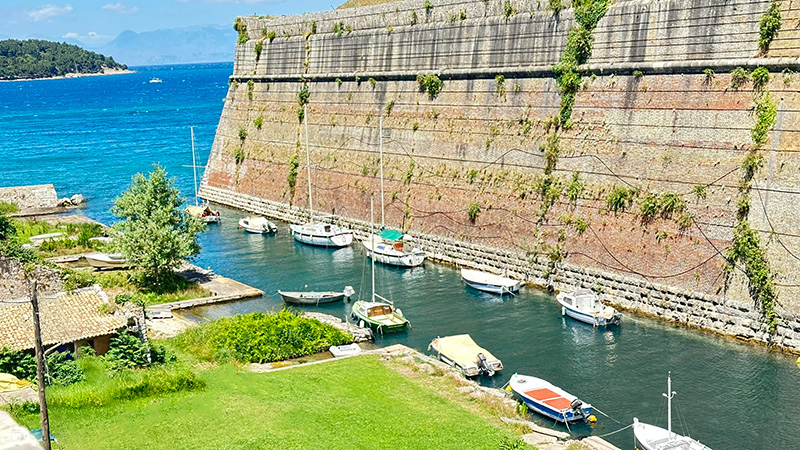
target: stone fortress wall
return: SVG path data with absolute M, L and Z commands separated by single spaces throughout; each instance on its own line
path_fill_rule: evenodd
M 534 283 L 565 290 L 577 284 L 599 290 L 603 299 L 619 306 L 714 331 L 800 351 L 800 227 L 793 219 L 800 210 L 800 160 L 798 76 L 800 0 L 780 2 L 781 29 L 766 51 L 759 47 L 759 23 L 771 6 L 769 1 L 727 0 L 673 1 L 643 0 L 614 2 L 592 32 L 592 56 L 577 68 L 581 76 L 568 127 L 557 122 L 563 94 L 553 70 L 565 51 L 569 30 L 578 26 L 573 10 L 547 11 L 544 2 L 513 0 L 435 1 L 412 0 L 369 7 L 274 18 L 243 17 L 230 87 L 200 194 L 212 201 L 296 222 L 307 217 L 305 142 L 300 94 L 305 91 L 315 208 L 365 232 L 371 194 L 379 195 L 379 121 L 383 121 L 386 225 L 407 230 L 435 259 L 497 271 L 503 270 Z M 727 272 L 725 253 L 733 243 L 744 191 L 750 201 L 743 218 L 758 235 L 773 277 L 778 326 L 769 331 L 759 301 L 753 300 L 748 264 L 740 260 Z M 765 144 L 753 144 L 753 130 L 759 122 L 756 105 L 767 97 L 777 110 Z M 763 87 L 746 80 L 738 87 L 732 71 L 736 68 L 769 70 L 770 80 Z M 684 206 L 652 215 L 642 214 L 642 203 L 666 195 Z M 443 83 L 436 97 L 421 90 L 417 77 L 436 73 Z M 742 166 L 749 154 L 764 160 L 745 187 Z M 632 193 L 615 212 L 609 197 L 620 190 Z

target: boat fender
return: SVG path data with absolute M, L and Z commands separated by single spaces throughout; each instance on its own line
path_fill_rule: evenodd
M 403 315 L 401 310 L 399 308 L 395 308 L 395 310 L 397 313 L 398 314 L 401 316 Z
M 360 320 L 359 323 L 359 327 L 364 328 L 365 328 L 365 324 L 364 320 Z
M 597 419 L 595 415 L 591 415 L 586 419 L 591 423 L 596 423 L 597 421 Z
M 564 306 L 562 306 L 561 310 L 562 316 L 565 315 L 566 311 Z

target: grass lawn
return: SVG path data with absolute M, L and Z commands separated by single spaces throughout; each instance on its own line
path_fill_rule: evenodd
M 65 449 L 249 449 L 497 449 L 503 439 L 517 434 L 487 421 L 485 416 L 437 392 L 430 384 L 404 375 L 388 367 L 375 355 L 352 358 L 271 373 L 252 373 L 227 365 L 199 372 L 200 377 L 207 383 L 206 389 L 113 403 L 105 407 L 88 407 L 75 409 L 56 407 L 51 409 L 51 428 Z M 18 417 L 24 425 L 38 429 L 38 415 Z

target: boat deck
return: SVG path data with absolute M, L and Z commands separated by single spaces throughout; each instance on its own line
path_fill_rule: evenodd
M 545 404 L 557 410 L 562 410 L 570 408 L 570 401 L 559 394 L 547 388 L 541 388 L 525 392 L 524 394 L 529 397 Z

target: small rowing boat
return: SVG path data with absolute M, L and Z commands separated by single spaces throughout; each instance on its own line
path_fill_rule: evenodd
M 89 265 L 97 269 L 122 269 L 129 266 L 128 261 L 120 254 L 116 254 L 100 253 L 95 253 L 85 254 L 84 257 Z
M 316 305 L 341 301 L 346 297 L 350 297 L 354 291 L 351 286 L 346 286 L 343 292 L 327 291 L 307 291 L 303 292 L 297 291 L 283 291 L 279 290 L 278 293 L 285 303 L 307 305 Z
M 244 230 L 249 233 L 258 234 L 265 234 L 277 232 L 277 226 L 272 222 L 263 217 L 255 217 L 251 216 L 239 220 L 239 228 Z
M 336 346 L 331 346 L 329 350 L 333 355 L 334 357 L 339 358 L 349 356 L 353 356 L 361 353 L 361 349 L 357 343 L 351 343 L 351 344 Z
M 501 295 L 517 293 L 520 289 L 521 283 L 515 280 L 486 272 L 461 268 L 461 274 L 462 278 L 468 286 L 474 289 Z
M 557 387 L 545 380 L 530 376 L 520 375 L 515 373 L 509 381 L 508 388 L 518 395 L 531 410 L 557 421 L 564 423 L 586 420 L 593 421 L 592 410 L 592 406 L 583 402 L 573 395 Z
M 465 376 L 469 377 L 483 375 L 492 376 L 498 371 L 503 369 L 502 362 L 497 358 L 485 349 L 477 345 L 469 334 L 435 338 L 430 344 L 428 348 L 436 351 L 440 360 L 462 372 Z

